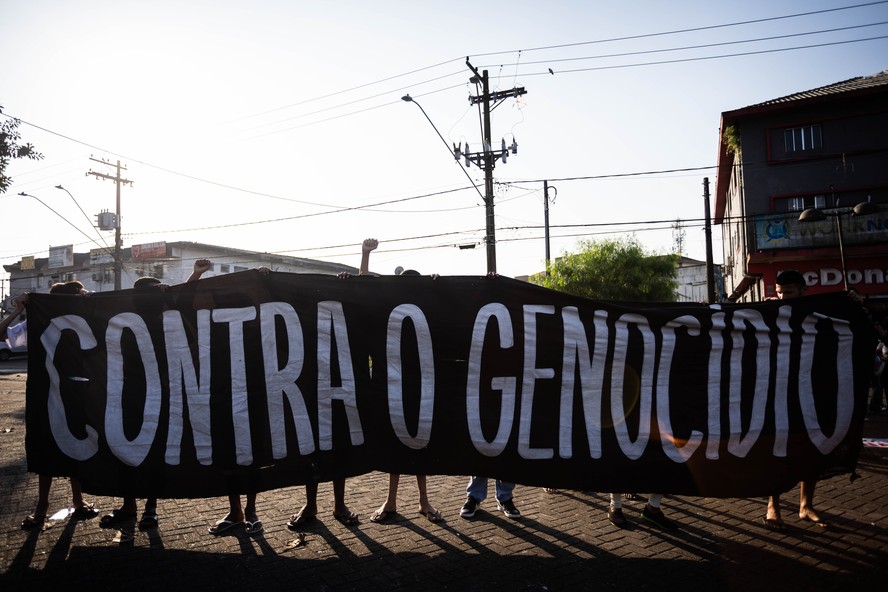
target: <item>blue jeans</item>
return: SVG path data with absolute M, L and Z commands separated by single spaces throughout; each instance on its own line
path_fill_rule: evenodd
M 488 478 L 484 477 L 472 476 L 466 490 L 467 495 L 479 501 L 483 501 L 487 498 Z M 496 480 L 495 485 L 496 500 L 500 502 L 505 502 L 511 500 L 513 496 L 513 491 L 515 487 L 514 483 L 507 482 Z

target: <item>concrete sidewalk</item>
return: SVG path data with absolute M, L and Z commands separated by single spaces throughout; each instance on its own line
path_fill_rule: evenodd
M 645 500 L 624 502 L 624 510 L 632 525 L 619 531 L 606 520 L 607 494 L 576 491 L 545 492 L 542 488 L 517 486 L 514 498 L 524 518 L 512 521 L 497 511 L 491 498 L 471 522 L 458 517 L 467 479 L 462 477 L 429 476 L 429 496 L 446 518 L 436 525 L 419 515 L 414 478 L 405 475 L 401 482 L 399 514 L 387 524 L 372 524 L 368 517 L 384 501 L 388 478 L 375 472 L 347 481 L 347 504 L 362 517 L 358 527 L 345 527 L 332 518 L 332 486 L 321 484 L 319 521 L 304 529 L 304 545 L 292 546 L 297 535 L 286 528 L 287 519 L 304 503 L 304 488 L 296 487 L 259 494 L 258 509 L 266 531 L 251 538 L 240 529 L 225 537 L 207 535 L 207 528 L 227 512 L 227 499 L 159 501 L 160 528 L 146 534 L 135 529 L 133 541 L 114 542 L 120 531 L 99 529 L 98 520 L 61 519 L 43 532 L 24 532 L 19 525 L 36 503 L 37 477 L 26 472 L 24 444 L 24 374 L 0 375 L 0 590 L 86 589 L 93 590 L 320 590 L 699 590 L 879 590 L 888 586 L 888 449 L 865 448 L 857 470 L 861 478 L 852 482 L 844 475 L 818 484 L 817 508 L 831 523 L 826 530 L 797 519 L 798 490 L 782 496 L 786 530 L 775 534 L 763 526 L 765 499 L 720 499 L 666 496 L 664 511 L 681 524 L 681 530 L 667 532 L 637 520 Z M 53 484 L 51 512 L 66 508 L 71 497 L 67 481 L 57 478 Z M 875 417 L 866 423 L 866 437 L 888 439 L 888 417 Z M 99 498 L 94 500 L 103 513 L 117 507 L 121 499 Z

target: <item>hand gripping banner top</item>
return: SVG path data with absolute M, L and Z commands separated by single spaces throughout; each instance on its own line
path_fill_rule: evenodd
M 802 479 L 853 472 L 860 446 L 873 343 L 872 328 L 861 308 L 841 293 L 751 304 L 618 303 L 583 299 L 503 277 L 338 277 L 247 271 L 160 289 L 126 290 L 82 296 L 31 294 L 28 307 L 27 453 L 29 470 L 43 474 L 80 476 L 85 492 L 114 496 L 203 497 L 258 491 L 379 471 L 410 474 L 482 475 L 530 485 L 599 491 L 657 492 L 720 497 L 763 496 L 786 491 Z

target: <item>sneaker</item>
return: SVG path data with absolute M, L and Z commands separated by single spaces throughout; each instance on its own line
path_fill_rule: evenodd
M 608 519 L 612 524 L 618 528 L 625 528 L 627 525 L 627 521 L 624 516 L 621 508 L 617 508 L 610 506 L 607 513 Z
M 641 514 L 642 519 L 655 525 L 667 530 L 673 530 L 678 529 L 677 523 L 665 516 L 661 509 L 655 509 L 646 504 Z
M 464 518 L 473 518 L 481 502 L 473 497 L 469 496 L 460 511 L 460 516 Z
M 498 499 L 497 508 L 498 510 L 503 512 L 505 516 L 513 519 L 517 519 L 521 517 L 521 513 L 514 504 L 512 499 L 501 502 L 500 503 Z

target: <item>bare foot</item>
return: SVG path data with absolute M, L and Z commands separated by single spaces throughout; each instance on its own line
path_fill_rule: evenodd
M 420 505 L 419 513 L 427 518 L 430 522 L 435 523 L 440 522 L 443 518 L 441 513 L 430 504 Z
M 810 508 L 806 508 L 800 509 L 799 514 L 799 519 L 810 521 L 816 525 L 824 528 L 828 526 L 827 522 L 820 517 L 814 509 L 809 507 Z

